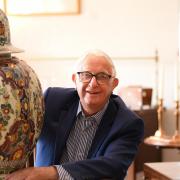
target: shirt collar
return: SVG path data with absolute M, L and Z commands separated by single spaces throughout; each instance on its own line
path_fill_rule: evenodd
M 96 123 L 99 124 L 106 110 L 109 103 L 109 100 L 100 111 L 93 115 L 88 117 L 88 118 L 92 118 L 95 119 Z M 80 101 L 79 102 L 78 108 L 77 111 L 77 115 L 76 113 L 77 116 L 82 115 L 80 116 L 85 117 L 84 112 L 83 114 L 82 107 Z

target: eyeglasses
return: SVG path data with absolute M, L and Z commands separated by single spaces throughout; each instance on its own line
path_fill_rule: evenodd
M 99 83 L 97 84 L 106 84 L 112 77 L 112 76 L 103 72 L 102 72 L 95 74 L 90 73 L 92 72 L 85 71 L 83 72 L 77 72 L 77 73 L 79 76 L 80 81 L 84 83 L 89 83 L 93 77 L 95 77 L 97 82 Z

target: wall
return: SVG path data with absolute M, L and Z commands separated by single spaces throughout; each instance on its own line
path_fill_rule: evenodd
M 142 0 L 125 0 L 127 1 L 117 0 L 106 1 L 100 0 L 81 0 L 81 14 L 76 16 L 57 16 L 17 17 L 9 17 L 11 29 L 12 42 L 27 51 L 21 56 L 29 61 L 36 58 L 57 59 L 64 57 L 79 57 L 85 50 L 95 48 L 102 49 L 114 57 L 121 56 L 150 56 L 154 55 L 155 49 L 158 49 L 161 63 L 162 61 L 165 65 L 166 80 L 164 86 L 164 93 L 166 97 L 165 102 L 166 106 L 172 106 L 174 84 L 172 80 L 174 75 L 172 72 L 174 67 L 173 63 L 176 61 L 178 48 L 178 4 L 177 0 L 151 0 L 146 1 Z M 52 59 L 51 64 L 55 73 L 58 67 L 59 72 L 57 75 L 59 80 L 62 81 L 61 85 L 63 85 L 64 81 L 60 79 L 65 77 L 58 74 L 62 72 L 60 71 L 66 72 L 71 65 L 66 67 L 66 61 L 54 62 L 58 65 L 55 67 Z M 133 74 L 127 75 L 131 78 L 131 82 L 136 83 L 136 78 L 135 73 L 138 71 L 133 71 Z M 37 69 L 43 72 L 43 66 L 47 66 L 45 62 Z M 143 82 L 148 82 L 145 78 Z M 124 68 L 122 66 L 120 70 Z M 47 65 L 49 68 L 49 63 Z
M 70 71 L 72 71 L 74 62 L 85 50 L 95 48 L 101 49 L 105 51 L 111 56 L 115 57 L 128 56 L 153 56 L 157 48 L 159 52 L 160 62 L 164 67 L 164 77 L 163 92 L 164 102 L 167 109 L 174 109 L 174 91 L 175 87 L 174 76 L 174 70 L 175 64 L 178 59 L 177 53 L 178 51 L 178 0 L 125 0 L 81 0 L 81 14 L 74 16 L 57 16 L 17 17 L 9 17 L 11 28 L 12 42 L 17 46 L 25 49 L 25 53 L 18 55 L 24 59 L 35 69 L 39 76 L 44 89 L 49 86 L 72 86 Z M 116 60 L 118 75 L 120 79 L 120 86 L 132 84 L 155 87 L 155 79 L 154 75 L 155 71 L 155 65 L 151 62 L 145 60 L 138 63 L 132 60 L 128 61 L 120 61 Z M 175 120 L 172 112 L 171 114 L 172 122 L 168 128 L 173 129 Z M 165 119 L 164 121 L 170 121 Z

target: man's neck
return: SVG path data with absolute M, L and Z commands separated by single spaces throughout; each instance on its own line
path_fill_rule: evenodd
M 82 112 L 83 112 L 86 117 L 92 116 L 93 115 L 97 113 L 105 108 L 106 105 L 107 107 L 108 101 L 107 103 L 101 106 L 97 107 L 95 105 L 92 107 L 85 107 L 81 105 Z

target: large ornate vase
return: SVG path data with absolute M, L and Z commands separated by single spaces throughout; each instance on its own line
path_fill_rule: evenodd
M 14 171 L 24 167 L 26 162 L 28 158 L 32 152 L 35 145 L 37 139 L 40 133 L 43 122 L 43 118 L 44 108 L 42 92 L 40 84 L 38 79 L 34 71 L 23 61 L 15 57 L 6 58 L 0 55 L 0 174 L 7 174 Z

